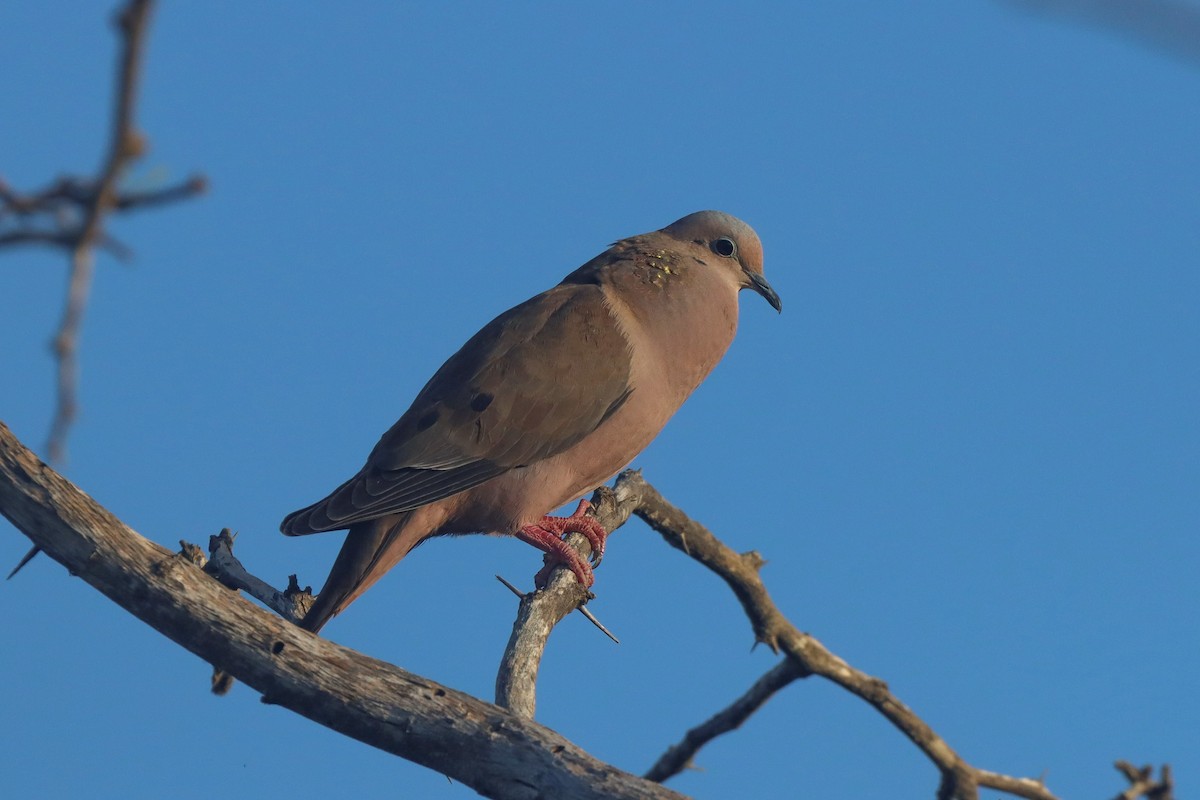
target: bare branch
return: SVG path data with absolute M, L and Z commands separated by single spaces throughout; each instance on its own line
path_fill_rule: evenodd
M 1170 765 L 1163 765 L 1160 772 L 1161 777 L 1158 781 L 1153 778 L 1153 766 L 1148 765 L 1138 768 L 1128 761 L 1120 760 L 1115 763 L 1115 768 L 1123 774 L 1130 784 L 1126 790 L 1116 796 L 1115 800 L 1137 800 L 1144 797 L 1148 800 L 1173 800 L 1174 796 L 1173 792 L 1174 786 Z
M 77 233 L 71 231 L 51 230 L 29 227 L 22 227 L 15 230 L 0 234 L 0 248 L 7 246 L 16 246 L 29 244 L 42 245 L 59 248 L 74 254 L 76 247 Z M 94 245 L 107 251 L 120 261 L 128 261 L 132 259 L 132 250 L 106 232 L 102 231 Z
M 753 684 L 748 691 L 732 704 L 700 725 L 688 731 L 681 742 L 668 749 L 644 775 L 646 779 L 661 782 L 681 772 L 691 764 L 692 759 L 701 748 L 720 735 L 735 730 L 768 701 L 778 691 L 798 678 L 807 677 L 801 666 L 791 659 L 785 659 Z
M 548 585 L 543 589 L 523 596 L 508 644 L 503 654 L 496 681 L 496 704 L 523 718 L 532 719 L 536 708 L 536 684 L 541 658 L 550 634 L 556 624 L 591 596 L 578 582 L 569 570 L 556 570 Z M 572 534 L 568 541 L 576 537 L 583 539 L 580 534 Z
M 293 624 L 302 619 L 315 600 L 310 587 L 300 590 L 296 575 L 289 576 L 289 584 L 285 590 L 277 590 L 261 579 L 249 573 L 232 552 L 235 535 L 226 527 L 217 535 L 210 537 L 208 558 L 198 546 L 181 540 L 180 554 L 234 591 L 242 590 Z M 212 693 L 221 696 L 228 694 L 236 683 L 235 679 L 219 665 L 213 664 L 210 686 Z
M 711 532 L 670 504 L 637 472 L 627 471 L 618 476 L 616 491 L 636 504 L 634 512 L 655 530 L 671 545 L 703 564 L 722 578 L 738 598 L 752 626 L 757 641 L 785 654 L 798 665 L 803 674 L 818 675 L 834 682 L 869 703 L 924 752 L 943 775 L 938 798 L 974 800 L 981 785 L 1035 800 L 1056 800 L 1040 781 L 1002 776 L 976 769 L 968 764 L 920 718 L 891 693 L 885 683 L 854 668 L 826 648 L 815 638 L 798 630 L 777 610 L 758 573 L 765 561 L 755 552 L 738 554 L 719 541 Z
M 11 215 L 19 220 L 11 230 L 0 232 L 0 246 L 45 245 L 64 249 L 70 253 L 70 269 L 63 313 L 51 346 L 57 365 L 57 403 L 46 446 L 52 463 L 62 464 L 66 455 L 66 438 L 77 415 L 78 351 L 80 331 L 90 292 L 97 248 L 104 248 L 123 261 L 131 257 L 131 250 L 104 231 L 104 219 L 110 212 L 152 207 L 191 197 L 208 189 L 204 176 L 193 176 L 177 184 L 151 190 L 121 192 L 119 185 L 130 164 L 146 151 L 147 141 L 135 128 L 134 118 L 146 36 L 154 0 L 131 0 L 115 17 L 122 40 L 116 79 L 115 104 L 106 155 L 98 178 L 62 177 L 41 191 L 22 196 L 0 179 L 0 221 Z
M 77 214 L 80 208 L 88 208 L 95 204 L 98 191 L 94 181 L 71 177 L 65 177 L 40 192 L 22 195 L 11 189 L 4 181 L 0 179 L 0 221 L 7 215 L 14 215 L 23 220 L 39 215 L 58 217 Z M 152 207 L 191 198 L 207 191 L 208 181 L 204 175 L 194 175 L 176 184 L 152 189 L 125 190 L 115 187 L 111 211 L 123 212 Z M 81 231 L 80 227 L 67 225 L 59 218 L 50 230 L 22 227 L 0 236 L 0 246 L 54 238 L 53 244 L 64 242 L 72 245 L 78 241 Z
M 234 534 L 226 527 L 217 535 L 210 537 L 208 558 L 205 563 L 200 565 L 207 572 L 229 588 L 244 591 L 289 622 L 296 623 L 303 619 L 315 600 L 310 589 L 300 590 L 295 575 L 290 576 L 288 587 L 281 592 L 249 572 L 233 554 Z M 181 542 L 181 547 L 188 547 L 187 543 Z
M 267 699 L 358 740 L 439 771 L 489 797 L 529 800 L 540 797 L 598 800 L 609 798 L 679 799 L 675 792 L 600 762 L 558 734 L 500 708 L 311 634 L 239 597 L 184 558 L 141 537 L 31 453 L 0 422 L 0 513 L 61 564 L 149 625 L 207 661 L 220 664 Z

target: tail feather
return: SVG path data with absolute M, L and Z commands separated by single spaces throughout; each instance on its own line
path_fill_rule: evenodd
M 431 534 L 427 531 L 419 530 L 408 524 L 412 519 L 411 511 L 387 516 L 351 526 L 325 584 L 309 612 L 298 625 L 316 634 L 333 617 L 348 606 L 405 556 L 417 544 Z

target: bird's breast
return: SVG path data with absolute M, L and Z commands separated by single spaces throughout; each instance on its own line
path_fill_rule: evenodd
M 643 255 L 636 270 L 629 271 L 624 282 L 605 288 L 606 303 L 629 345 L 632 356 L 632 384 L 637 392 L 644 390 L 673 400 L 672 414 L 711 371 L 727 351 L 736 333 L 738 314 L 737 287 L 709 265 L 685 263 L 686 256 L 665 252 L 659 258 L 651 251 Z

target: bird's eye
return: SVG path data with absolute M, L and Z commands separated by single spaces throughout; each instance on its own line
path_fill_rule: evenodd
M 722 237 L 713 241 L 711 245 L 711 249 L 720 256 L 725 257 L 733 257 L 736 253 L 737 249 L 736 244 L 733 240 L 727 237 Z

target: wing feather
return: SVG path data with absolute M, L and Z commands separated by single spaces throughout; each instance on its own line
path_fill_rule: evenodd
M 506 312 L 484 327 L 438 370 L 397 423 L 383 435 L 360 472 L 320 502 L 287 516 L 281 527 L 286 534 L 297 535 L 344 528 L 355 523 L 413 509 L 463 491 L 515 468 L 533 463 L 569 449 L 607 420 L 630 395 L 630 348 L 603 299 L 602 288 L 592 283 L 564 283 Z

